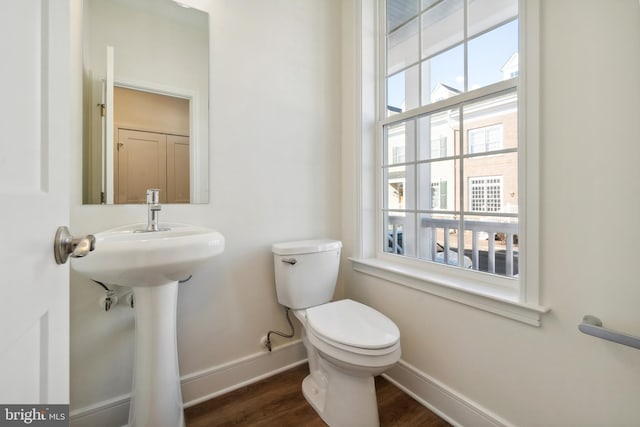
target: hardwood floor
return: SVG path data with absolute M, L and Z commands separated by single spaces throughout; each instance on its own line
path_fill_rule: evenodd
M 304 364 L 272 377 L 186 409 L 185 414 L 187 427 L 242 426 L 284 427 L 289 426 L 324 427 L 325 424 L 306 401 L 302 395 L 301 382 L 308 373 L 308 366 Z M 381 426 L 407 426 L 444 427 L 450 425 L 382 377 L 376 377 L 376 386 Z

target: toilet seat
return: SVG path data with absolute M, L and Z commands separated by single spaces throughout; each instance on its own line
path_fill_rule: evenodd
M 395 323 L 381 313 L 370 307 L 352 300 L 346 299 L 306 309 L 306 320 L 308 332 L 322 342 L 336 348 L 353 353 L 370 356 L 385 355 L 395 351 L 399 345 L 400 333 Z

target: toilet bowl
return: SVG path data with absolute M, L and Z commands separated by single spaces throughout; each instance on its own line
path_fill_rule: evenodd
M 386 371 L 398 361 L 401 354 L 399 329 L 391 320 L 371 307 L 349 299 L 329 302 L 335 288 L 339 263 L 341 242 L 329 240 L 314 240 L 273 244 L 276 287 L 279 302 L 290 308 L 302 325 L 302 340 L 307 351 L 310 373 L 304 380 L 302 386 L 304 397 L 325 422 L 332 427 L 366 427 L 379 425 L 374 376 Z
M 379 426 L 374 376 L 383 373 L 398 361 L 401 353 L 399 339 L 399 331 L 393 322 L 372 308 L 351 300 L 340 300 L 304 310 L 293 311 L 303 326 L 302 339 L 308 354 L 310 373 L 305 379 L 302 386 L 305 398 L 328 425 L 337 427 L 346 426 Z

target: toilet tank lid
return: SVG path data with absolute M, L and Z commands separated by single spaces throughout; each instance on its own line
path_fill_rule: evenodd
M 324 252 L 334 250 L 342 247 L 341 241 L 328 239 L 315 239 L 313 240 L 303 240 L 297 241 L 276 243 L 272 245 L 272 252 L 277 255 L 291 255 Z

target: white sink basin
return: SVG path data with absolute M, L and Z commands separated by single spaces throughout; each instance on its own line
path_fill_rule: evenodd
M 176 326 L 178 287 L 178 281 L 187 278 L 199 267 L 224 250 L 225 239 L 219 232 L 206 228 L 182 224 L 162 224 L 161 226 L 169 231 L 135 232 L 146 228 L 146 224 L 132 224 L 95 234 L 95 250 L 85 257 L 72 259 L 72 268 L 85 276 L 108 285 L 129 286 L 133 288 L 135 299 L 135 347 L 134 374 L 128 426 L 185 427 L 177 350 Z
M 72 268 L 85 276 L 103 283 L 134 287 L 156 286 L 188 278 L 197 268 L 216 255 L 224 251 L 225 239 L 219 232 L 207 228 L 183 224 L 163 223 L 161 227 L 169 227 L 169 231 L 135 232 L 146 228 L 146 224 L 133 224 L 116 228 L 95 234 L 96 242 L 95 249 L 89 256 L 72 259 Z

